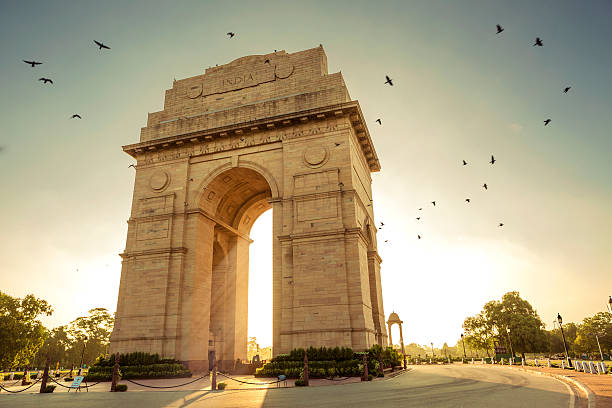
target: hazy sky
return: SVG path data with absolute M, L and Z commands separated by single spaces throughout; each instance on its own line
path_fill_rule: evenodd
M 294 52 L 324 44 L 330 73 L 341 70 L 352 97 L 361 103 L 383 170 L 373 175 L 375 219 L 386 224 L 378 234 L 385 312 L 397 311 L 404 322 L 405 343 L 455 343 L 464 317 L 477 313 L 487 301 L 514 289 L 531 302 L 549 327 L 558 311 L 568 323 L 603 310 L 612 289 L 612 52 L 612 1 L 353 1 L 206 2 L 0 1 L 0 168 L 2 244 L 0 248 L 0 290 L 18 297 L 30 292 L 51 302 L 56 312 L 45 322 L 50 326 L 64 324 L 96 306 L 115 310 L 120 272 L 120 254 L 124 248 L 134 180 L 133 161 L 120 147 L 137 141 L 148 112 L 162 110 L 164 91 L 172 86 L 172 80 L 201 74 L 209 66 L 227 63 L 241 56 L 284 50 Z M 263 345 L 271 343 L 271 212 L 259 218 L 253 232 L 250 281 L 265 302 L 251 303 L 249 329 Z M 100 53 L 92 40 L 105 41 L 113 49 Z M 21 59 L 43 60 L 44 64 L 31 69 Z M 44 85 L 36 80 L 43 75 L 54 79 L 55 85 Z M 383 86 L 385 73 L 393 78 L 395 87 Z M 532 47 L 536 36 L 541 37 L 545 47 Z M 83 120 L 68 120 L 72 113 L 82 114 Z M 487 163 L 492 153 L 498 161 L 493 167 Z M 230 41 L 225 34 L 229 30 L 238 34 Z M 506 29 L 496 36 L 495 23 Z

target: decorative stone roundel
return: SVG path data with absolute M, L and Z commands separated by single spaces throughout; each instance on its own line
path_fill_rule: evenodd
M 328 152 L 326 148 L 320 146 L 316 147 L 311 147 L 305 150 L 303 157 L 306 164 L 311 167 L 319 167 L 323 165 L 327 160 L 328 156 Z
M 161 191 L 167 187 L 169 183 L 170 179 L 168 173 L 162 170 L 158 170 L 153 173 L 150 179 L 149 183 L 151 188 L 155 191 Z

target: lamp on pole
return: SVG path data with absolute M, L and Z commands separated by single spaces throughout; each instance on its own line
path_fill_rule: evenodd
M 433 344 L 433 342 L 431 342 L 432 354 L 432 358 L 436 357 L 435 356 Z
M 514 353 L 512 344 L 510 334 L 510 328 L 508 327 L 506 327 L 506 330 L 510 346 L 512 357 L 514 360 Z
M 565 352 L 567 362 L 569 367 L 572 367 L 572 364 L 570 359 L 568 353 L 566 342 L 563 329 L 562 326 L 562 318 L 560 314 L 558 312 L 557 321 L 558 321 L 562 336 Z
M 464 335 L 465 334 L 461 333 L 461 338 L 463 346 L 463 349 L 464 359 L 467 359 L 466 355 L 464 339 Z
M 83 366 L 84 354 L 86 346 L 87 340 L 88 340 L 87 336 L 84 336 L 84 343 L 82 351 L 81 360 L 79 370 L 79 375 L 83 374 L 82 373 Z

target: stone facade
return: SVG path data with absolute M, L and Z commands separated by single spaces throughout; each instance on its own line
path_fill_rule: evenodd
M 352 101 L 340 73 L 328 74 L 326 56 L 322 47 L 289 54 L 284 51 L 244 57 L 225 65 L 207 69 L 204 75 L 176 81 L 166 93 L 163 111 L 150 113 L 139 142 L 122 148 L 137 160 L 134 194 L 123 261 L 115 325 L 111 338 L 111 352 L 145 351 L 185 361 L 194 371 L 208 370 L 210 350 L 215 349 L 222 369 L 230 368 L 236 359 L 246 359 L 249 232 L 258 215 L 273 208 L 273 355 L 289 352 L 292 348 L 314 346 L 348 346 L 358 351 L 387 341 L 373 211 L 370 173 L 381 168 L 358 102 Z

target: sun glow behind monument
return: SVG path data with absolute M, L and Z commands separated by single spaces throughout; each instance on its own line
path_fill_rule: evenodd
M 273 304 L 272 287 L 272 211 L 268 210 L 256 220 L 251 230 L 250 237 L 254 240 L 249 249 L 249 255 L 248 320 L 248 337 L 256 337 L 260 347 L 272 346 L 272 308 Z

